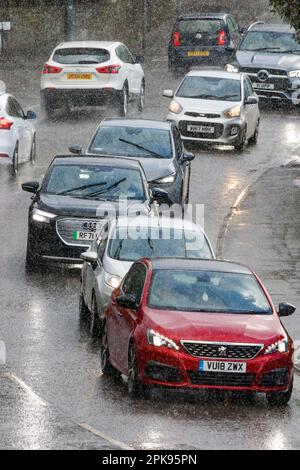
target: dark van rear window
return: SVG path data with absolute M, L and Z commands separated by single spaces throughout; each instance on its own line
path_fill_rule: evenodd
M 55 51 L 53 58 L 54 61 L 61 64 L 97 64 L 105 62 L 110 60 L 110 53 L 106 49 L 92 48 L 63 48 Z

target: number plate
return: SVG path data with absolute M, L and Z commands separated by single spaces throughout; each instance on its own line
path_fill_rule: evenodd
M 222 372 L 227 373 L 225 372 L 236 373 L 246 373 L 247 365 L 246 363 L 242 362 L 238 362 L 216 361 L 210 361 L 200 360 L 199 365 L 199 370 L 203 372 Z
M 97 237 L 97 232 L 91 232 L 79 231 L 75 231 L 73 235 L 74 239 L 74 240 L 79 241 L 77 240 L 84 241 L 92 241 L 96 239 Z
M 202 126 L 192 125 L 188 125 L 187 127 L 187 131 L 190 132 L 207 133 L 214 133 L 214 127 L 212 126 Z
M 270 83 L 253 83 L 253 88 L 259 89 L 272 90 L 274 89 L 274 84 Z
M 90 73 L 68 73 L 67 77 L 69 81 L 70 80 L 91 80 L 92 78 L 92 74 Z
M 208 51 L 188 51 L 187 53 L 188 57 L 208 57 L 210 54 L 210 52 Z

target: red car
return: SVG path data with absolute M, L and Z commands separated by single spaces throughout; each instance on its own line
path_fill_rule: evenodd
M 121 373 L 128 376 L 128 388 L 130 395 L 135 396 L 152 385 L 172 387 L 256 391 L 265 393 L 270 404 L 286 405 L 291 397 L 293 385 L 293 342 L 278 317 L 291 315 L 296 308 L 286 303 L 280 303 L 278 313 L 260 279 L 247 267 L 227 261 L 159 258 L 152 260 L 142 259 L 135 263 L 125 277 L 120 287 L 114 291 L 105 311 L 105 319 L 101 347 L 101 365 L 104 374 Z

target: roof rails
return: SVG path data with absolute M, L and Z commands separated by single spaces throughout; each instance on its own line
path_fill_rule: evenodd
M 255 26 L 261 24 L 265 24 L 265 22 L 263 21 L 257 21 L 253 23 L 248 27 L 247 31 L 249 31 Z

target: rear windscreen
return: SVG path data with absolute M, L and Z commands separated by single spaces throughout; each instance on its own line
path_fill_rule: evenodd
M 61 64 L 97 64 L 105 62 L 110 59 L 110 54 L 107 50 L 103 49 L 95 48 L 63 48 L 55 51 L 53 58 L 54 61 Z
M 185 34 L 193 34 L 200 33 L 217 34 L 224 26 L 223 21 L 215 19 L 206 19 L 197 19 L 181 20 L 179 23 L 179 32 L 184 35 Z

